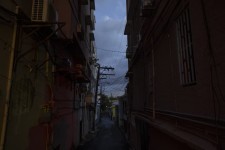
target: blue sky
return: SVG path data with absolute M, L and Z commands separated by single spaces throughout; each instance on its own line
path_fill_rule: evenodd
M 126 0 L 95 0 L 96 6 L 95 14 L 96 18 L 96 24 L 95 35 L 97 51 L 97 55 L 99 62 L 102 66 L 111 66 L 115 68 L 115 70 L 111 72 L 105 71 L 105 73 L 115 73 L 115 76 L 109 76 L 108 79 L 100 81 L 103 86 L 104 84 L 103 88 L 104 94 L 116 96 L 122 95 L 124 93 L 124 89 L 126 85 L 125 75 L 127 70 L 127 63 L 125 51 L 126 51 L 126 42 L 127 40 L 125 35 L 124 37 L 124 29 L 126 21 Z M 114 52 L 118 50 L 120 52 Z

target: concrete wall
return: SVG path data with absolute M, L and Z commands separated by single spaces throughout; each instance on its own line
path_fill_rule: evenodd
M 62 36 L 62 33 L 58 32 L 58 41 L 51 40 L 51 45 L 48 38 L 46 41 L 46 45 L 38 44 L 45 37 L 41 37 L 47 29 L 41 27 L 41 35 L 36 32 L 29 34 L 36 28 L 23 28 L 18 25 L 15 49 L 12 49 L 13 27 L 16 20 L 7 14 L 0 12 L 12 22 L 8 23 L 0 20 L 0 32 L 5 34 L 0 35 L 0 50 L 1 48 L 0 62 L 0 133 L 2 133 L 3 112 L 5 108 L 7 91 L 8 80 L 13 82 L 10 90 L 9 117 L 8 115 L 7 129 L 5 138 L 4 149 L 29 149 L 36 150 L 52 148 L 67 149 L 76 148 L 81 140 L 90 130 L 90 119 L 95 117 L 90 114 L 89 110 L 86 106 L 85 97 L 88 91 L 82 91 L 83 85 L 70 81 L 74 74 L 56 74 L 48 52 L 54 57 L 53 50 L 55 43 L 57 56 L 54 60 L 66 58 L 71 59 L 71 68 L 74 68 L 76 64 L 82 64 L 85 72 L 88 77 L 89 75 L 93 86 L 95 82 L 94 68 L 89 66 L 88 59 L 91 55 L 88 46 L 90 46 L 89 35 L 90 27 L 85 28 L 87 36 L 86 42 L 76 41 L 73 46 L 68 44 L 68 41 L 71 45 L 71 40 L 75 40 L 73 34 L 77 32 L 76 27 L 77 21 L 73 15 L 69 3 L 58 1 L 54 1 L 55 6 L 58 16 L 60 22 L 65 22 L 66 24 L 62 30 L 70 40 Z M 18 18 L 29 21 L 32 5 L 32 1 L 16 1 L 26 18 Z M 1 5 L 14 12 L 16 5 L 10 1 L 3 1 Z M 9 63 L 14 59 L 13 77 L 9 79 Z M 71 1 L 77 15 L 81 7 L 77 1 L 73 2 Z M 9 58 L 12 51 L 16 53 L 15 58 Z M 89 4 L 84 10 L 90 12 Z M 85 14 L 77 18 L 84 20 Z M 84 69 L 92 68 L 90 71 Z M 50 27 L 48 32 L 51 32 Z
M 50 110 L 47 110 L 45 107 L 51 99 L 51 83 L 50 78 L 46 75 L 50 75 L 52 70 L 49 70 L 49 72 L 46 72 L 46 64 L 38 69 L 34 67 L 34 64 L 38 66 L 43 63 L 46 59 L 47 55 L 46 51 L 42 47 L 37 47 L 34 51 L 25 56 L 18 61 L 14 69 L 13 81 L 12 86 L 10 102 L 10 110 L 8 119 L 5 149 L 14 149 L 15 145 L 18 149 L 34 149 L 32 143 L 38 141 L 38 145 L 43 148 L 45 147 L 46 139 L 47 132 L 46 126 L 50 119 Z M 32 47 L 36 42 L 31 39 L 27 39 L 21 48 L 19 52 L 24 52 L 28 49 Z M 36 129 L 40 132 L 35 131 Z M 38 134 L 39 136 L 35 135 Z
M 54 98 L 56 102 L 56 119 L 57 121 L 53 123 L 55 135 L 53 136 L 57 139 L 54 143 L 54 147 L 60 146 L 60 149 L 69 149 L 72 147 L 77 147 L 79 143 L 87 134 L 91 130 L 94 115 L 91 114 L 88 107 L 86 107 L 85 96 L 89 93 L 87 92 L 91 92 L 92 88 L 88 89 L 89 91 L 82 91 L 83 86 L 87 86 L 87 84 L 95 85 L 95 78 L 93 78 L 94 71 L 93 66 L 89 66 L 89 57 L 92 56 L 90 49 L 91 44 L 89 38 L 90 28 L 85 22 L 85 15 L 90 14 L 90 5 L 82 5 L 76 1 L 71 1 L 74 8 L 74 15 L 69 4 L 61 1 L 55 1 L 54 4 L 55 7 L 61 15 L 59 15 L 59 20 L 67 23 L 63 30 L 69 39 L 76 41 L 70 45 L 63 40 L 69 40 L 61 37 L 63 39 L 54 42 L 57 48 L 57 56 L 59 59 L 68 58 L 71 62 L 71 68 L 68 69 L 73 72 L 77 63 L 83 65 L 83 73 L 89 77 L 91 83 L 77 83 L 74 87 L 75 81 L 71 81 L 65 74 L 61 73 L 56 74 L 54 89 L 55 94 Z M 80 40 L 77 34 L 77 24 L 81 24 L 83 31 L 84 36 L 84 40 Z M 57 120 L 57 116 L 62 116 L 60 117 Z M 76 105 L 76 108 L 73 106 Z M 73 74 L 75 78 L 75 74 Z
M 67 38 L 72 39 L 73 37 L 73 33 L 75 32 L 76 28 L 76 24 L 77 20 L 76 22 L 74 15 L 73 17 L 73 12 L 70 5 L 69 1 L 64 2 L 60 0 L 54 0 L 54 1 L 53 5 L 58 14 L 58 20 L 59 22 L 63 22 L 66 23 L 64 27 L 62 29 L 63 33 L 65 34 Z M 65 38 L 61 32 L 59 32 L 59 34 L 61 38 Z
M 200 1 L 192 2 L 188 3 L 184 1 L 180 6 L 180 7 L 175 8 L 175 3 L 171 7 L 165 15 L 164 19 L 168 18 L 174 9 L 174 8 L 178 10 L 171 16 L 169 24 L 162 30 L 166 21 L 162 22 L 156 29 L 154 32 L 154 39 L 155 39 L 153 47 L 154 49 L 155 85 L 156 107 L 161 110 L 175 111 L 195 115 L 209 117 L 213 117 L 213 107 L 211 75 L 210 66 L 212 57 L 209 49 L 207 35 L 204 23 L 204 20 L 202 12 L 202 7 Z M 195 61 L 197 84 L 192 86 L 182 86 L 180 82 L 178 63 L 178 56 L 176 25 L 176 18 L 186 6 L 185 4 L 188 4 L 190 11 L 192 27 L 193 48 Z M 213 17 L 209 16 L 212 14 L 218 18 L 221 18 L 222 12 L 220 11 L 220 7 L 218 3 L 209 4 L 205 4 L 210 8 L 206 8 L 208 14 L 210 31 L 212 42 L 213 52 L 213 56 L 216 61 L 216 68 L 213 68 L 213 82 L 216 87 L 217 93 L 221 90 L 221 96 L 224 95 L 223 87 L 225 82 L 224 83 L 222 77 L 225 73 L 222 68 L 223 64 L 222 56 L 224 55 L 222 40 L 223 38 L 223 32 L 219 32 L 224 22 L 220 19 L 220 23 L 214 21 Z M 143 108 L 142 103 L 138 103 L 143 100 L 144 103 L 145 88 L 144 81 L 150 80 L 143 76 L 148 69 L 151 77 L 152 69 L 151 56 L 145 56 L 142 52 L 134 64 L 133 70 L 133 83 L 135 86 L 133 92 L 134 99 L 135 99 L 133 107 Z M 143 46 L 146 51 L 150 50 L 151 45 L 149 41 L 146 41 L 144 46 Z M 222 98 L 220 97 L 220 106 L 217 107 L 222 111 L 224 105 Z M 149 86 L 151 81 L 146 82 L 146 89 L 151 88 Z M 218 6 L 218 12 L 214 11 Z M 150 63 L 146 67 L 145 63 Z M 146 62 L 143 60 L 147 57 Z M 217 26 L 221 23 L 221 27 Z
M 214 92 L 212 92 L 212 83 L 213 82 L 216 89 L 216 94 L 221 90 L 223 96 L 224 94 L 223 88 L 225 83 L 222 77 L 225 73 L 222 68 L 223 60 L 220 58 L 225 54 L 222 50 L 224 46 L 220 43 L 223 38 L 223 32 L 219 32 L 220 27 L 218 27 L 218 24 L 222 25 L 225 22 L 221 20 L 220 23 L 214 21 L 213 17 L 209 14 L 215 14 L 213 15 L 219 18 L 224 13 L 220 12 L 220 7 L 218 3 L 210 4 L 206 3 L 207 9 L 206 7 L 207 14 L 208 12 L 207 18 L 209 18 L 209 31 L 211 35 L 212 45 L 213 56 L 210 53 L 208 44 L 207 33 L 204 22 L 204 18 L 202 12 L 202 7 L 200 1 L 196 1 L 189 4 L 192 32 L 194 57 L 197 81 L 196 85 L 190 86 L 182 86 L 180 82 L 178 63 L 176 28 L 175 23 L 176 20 L 172 18 L 171 24 L 167 25 L 167 30 L 164 30 L 161 36 L 157 42 L 154 46 L 155 50 L 155 65 L 156 105 L 158 109 L 175 111 L 200 116 L 213 117 L 213 102 L 214 104 L 213 96 Z M 223 100 L 220 98 L 219 102 L 221 106 L 217 105 L 217 106 L 221 111 L 224 106 Z M 216 69 L 211 63 L 212 57 L 214 57 L 215 61 Z M 212 76 L 212 81 L 211 80 L 211 66 L 213 69 Z M 173 15 L 175 16 L 179 15 L 179 11 Z M 217 83 L 219 79 L 219 86 Z M 224 114 L 222 111 L 220 115 Z
M 50 127 L 47 123 L 49 122 L 50 118 L 50 109 L 45 107 L 47 106 L 51 100 L 52 90 L 51 84 L 52 78 L 52 65 L 50 61 L 45 62 L 48 58 L 48 54 L 43 46 L 37 45 L 37 42 L 33 35 L 26 34 L 30 31 L 22 29 L 20 25 L 18 25 L 17 32 L 16 40 L 15 49 L 12 49 L 13 24 L 17 21 L 16 20 L 12 20 L 12 23 L 8 24 L 1 23 L 1 29 L 4 34 L 4 40 L 4 45 L 1 44 L 2 52 L 6 54 L 1 55 L 1 74 L 5 75 L 7 80 L 12 80 L 12 85 L 10 88 L 10 95 L 9 110 L 7 122 L 7 128 L 5 137 L 4 148 L 7 149 L 45 149 L 47 144 L 50 140 L 49 136 L 50 134 Z M 31 12 L 31 1 L 27 2 L 23 0 L 23 4 L 20 0 L 18 4 L 20 8 L 25 14 L 29 19 Z M 4 0 L 5 7 L 11 11 L 15 12 L 16 6 L 14 3 L 10 4 L 13 1 L 7 1 L 8 5 Z M 9 79 L 8 75 L 9 69 L 9 61 L 14 59 L 13 73 L 12 78 Z M 15 58 L 9 58 L 10 52 L 15 52 Z M 0 109 L 2 111 L 4 110 L 2 105 L 4 101 L 1 100 Z M 4 88 L 2 95 L 6 99 L 6 92 Z M 28 50 L 32 50 L 30 52 L 23 56 Z M 0 85 L 2 86 L 7 87 L 6 85 Z M 39 145 L 35 148 L 34 145 Z M 2 119 L 0 125 L 2 126 Z M 3 112 L 1 114 L 1 120 Z M 12 18 L 8 17 L 10 20 Z M 7 83 L 1 82 L 5 84 Z
M 138 127 L 134 125 L 132 117 L 134 118 L 138 114 L 143 117 L 142 119 L 149 123 L 149 128 L 152 122 L 162 121 L 161 123 L 166 126 L 169 124 L 178 130 L 181 128 L 189 131 L 192 135 L 198 135 L 209 144 L 214 145 L 211 147 L 224 147 L 224 129 L 220 128 L 220 134 L 216 133 L 214 129 L 215 124 L 213 120 L 217 120 L 216 125 L 219 121 L 223 126 L 224 120 L 224 109 L 225 105 L 223 95 L 225 94 L 224 85 L 224 58 L 225 54 L 223 41 L 224 39 L 224 31 L 223 27 L 225 23 L 223 19 L 224 13 L 223 8 L 225 5 L 224 1 L 219 1 L 211 2 L 204 0 L 193 1 L 184 0 L 180 1 L 160 1 L 157 6 L 153 18 L 145 18 L 143 33 L 144 32 L 148 33 L 142 35 L 142 40 L 133 60 L 130 64 L 129 72 L 131 72 L 128 90 L 129 103 L 131 114 L 129 119 L 131 127 L 136 129 L 136 133 L 132 133 L 132 128 L 130 134 L 130 138 L 135 145 L 139 145 L 137 141 L 141 140 L 135 136 L 139 134 Z M 178 54 L 178 47 L 176 22 L 183 11 L 188 8 L 190 12 L 191 29 L 196 79 L 196 84 L 183 86 L 180 81 Z M 153 128 L 151 133 L 148 134 L 154 142 L 150 144 L 151 149 L 164 149 L 164 146 L 174 149 L 191 149 L 180 142 L 169 134 L 161 133 Z M 204 132 L 210 132 L 215 136 L 210 138 L 210 135 L 201 132 L 200 129 L 204 128 Z M 189 122 L 182 120 L 188 117 L 194 117 Z M 221 142 L 215 142 L 218 136 Z M 145 105 L 146 103 L 149 108 L 145 109 Z M 176 114 L 181 115 L 176 118 Z M 156 116 L 153 115 L 154 109 Z M 155 121 L 150 120 L 154 117 Z M 153 104 L 155 99 L 155 108 Z M 202 123 L 196 123 L 197 120 Z M 200 126 L 197 130 L 196 126 Z M 194 143 L 194 140 L 189 143 Z M 162 136 L 164 138 L 158 138 Z

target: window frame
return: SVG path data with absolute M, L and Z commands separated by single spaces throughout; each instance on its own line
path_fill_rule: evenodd
M 197 83 L 196 78 L 195 64 L 194 60 L 193 45 L 192 35 L 191 24 L 190 11 L 188 7 L 184 9 L 178 17 L 176 21 L 177 42 L 178 54 L 178 59 L 180 78 L 180 84 L 184 86 L 186 86 L 193 85 Z

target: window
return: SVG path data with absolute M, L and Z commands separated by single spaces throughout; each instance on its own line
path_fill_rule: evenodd
M 196 82 L 196 78 L 194 62 L 193 50 L 192 39 L 191 25 L 190 20 L 189 10 L 187 7 L 178 18 L 176 24 L 177 30 L 177 34 L 178 52 L 179 69 L 180 73 L 180 81 L 183 86 L 195 84 Z

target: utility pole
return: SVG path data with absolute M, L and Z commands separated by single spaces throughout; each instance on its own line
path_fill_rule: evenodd
M 105 75 L 103 76 L 111 75 L 116 75 L 114 74 L 104 74 L 106 73 L 102 74 L 100 72 L 101 68 L 103 70 L 109 70 L 107 71 L 111 70 L 115 70 L 114 69 L 113 67 L 106 67 L 108 66 L 101 67 L 100 64 L 97 63 L 96 65 L 97 69 L 97 75 L 96 84 L 95 95 L 94 108 L 95 106 L 94 111 L 94 115 L 93 126 L 92 130 L 95 131 L 95 118 L 97 106 L 97 102 L 98 90 L 99 80 L 101 79 L 105 79 L 106 78 L 100 76 Z

